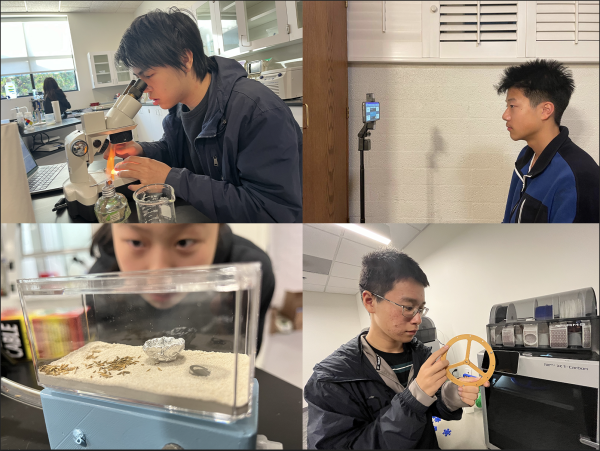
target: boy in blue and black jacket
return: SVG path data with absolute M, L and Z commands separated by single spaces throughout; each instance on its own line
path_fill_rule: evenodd
M 527 145 L 518 156 L 511 182 L 503 222 L 541 222 L 570 223 L 574 222 L 599 223 L 599 167 L 592 157 L 572 142 L 567 128 L 559 123 L 574 90 L 574 82 L 571 74 L 561 63 L 551 60 L 536 60 L 507 68 L 497 89 L 498 94 L 506 93 L 507 108 L 502 117 L 513 140 L 525 140 Z

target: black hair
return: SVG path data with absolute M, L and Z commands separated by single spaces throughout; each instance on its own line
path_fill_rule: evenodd
M 55 79 L 51 77 L 45 77 L 43 84 L 44 98 L 49 100 L 54 101 L 58 100 L 58 94 L 61 90 L 58 85 Z
M 392 247 L 388 247 L 367 253 L 362 259 L 362 267 L 359 282 L 359 286 L 362 291 L 368 291 L 383 296 L 392 289 L 397 282 L 407 279 L 412 279 L 424 287 L 430 286 L 427 277 L 418 264 L 418 263 L 406 254 Z M 382 300 L 376 297 L 377 301 Z
M 105 269 L 106 272 L 114 272 L 120 270 L 115 256 L 111 224 L 104 224 L 93 234 L 92 241 L 90 248 L 90 255 L 96 258 L 100 258 L 103 253 L 111 257 L 110 260 L 109 268 Z
M 498 94 L 502 94 L 514 87 L 520 89 L 529 100 L 532 108 L 545 101 L 553 102 L 555 108 L 554 117 L 555 123 L 559 126 L 563 114 L 568 105 L 575 86 L 572 74 L 562 63 L 554 60 L 536 59 L 517 66 L 512 66 L 505 69 L 500 83 L 494 86 Z
M 181 62 L 186 50 L 190 50 L 193 55 L 193 70 L 196 77 L 202 81 L 208 72 L 214 72 L 218 69 L 215 61 L 206 56 L 198 26 L 192 13 L 188 10 L 171 7 L 167 12 L 157 9 L 136 18 L 124 34 L 115 55 L 115 61 L 120 62 L 128 67 L 136 67 L 145 70 L 152 67 L 172 67 L 185 72 L 185 65 Z

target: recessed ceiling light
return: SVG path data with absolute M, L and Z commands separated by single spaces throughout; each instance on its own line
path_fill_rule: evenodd
M 347 229 L 379 242 L 383 243 L 384 245 L 388 245 L 392 240 L 355 224 L 337 224 L 340 226 Z

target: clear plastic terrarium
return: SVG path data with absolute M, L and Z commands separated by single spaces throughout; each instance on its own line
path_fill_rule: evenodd
M 72 393 L 131 403 L 227 422 L 250 415 L 253 383 L 261 272 L 259 263 L 202 266 L 151 271 L 106 273 L 81 276 L 18 280 L 18 287 L 32 350 L 37 380 L 40 386 Z

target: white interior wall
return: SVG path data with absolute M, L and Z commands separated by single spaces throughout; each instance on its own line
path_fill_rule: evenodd
M 493 87 L 499 80 L 506 65 L 429 65 L 407 64 L 364 64 L 354 63 L 349 65 L 349 158 L 350 222 L 359 222 L 359 158 L 357 134 L 362 126 L 362 106 L 366 93 L 374 93 L 381 106 L 381 118 L 371 136 L 372 150 L 365 153 L 365 197 L 367 222 L 437 223 L 442 222 L 498 222 L 502 220 L 515 159 L 525 143 L 511 141 L 501 117 L 505 108 L 505 96 L 498 96 Z M 599 162 L 599 65 L 570 64 L 577 86 L 561 123 L 569 128 L 572 140 Z
M 126 85 L 93 89 L 87 56 L 88 52 L 116 51 L 124 33 L 134 19 L 133 13 L 122 14 L 106 13 L 61 13 L 68 17 L 75 62 L 79 91 L 67 92 L 66 95 L 73 109 L 80 109 L 88 107 L 93 102 L 106 102 L 111 101 L 116 93 L 120 93 L 125 89 Z M 12 108 L 27 106 L 31 111 L 31 97 L 23 97 L 21 98 L 1 101 L 1 119 L 11 119 L 16 117 L 15 113 Z
M 597 224 L 522 225 L 515 227 L 498 224 L 461 226 L 462 233 L 447 234 L 447 225 L 435 225 L 430 226 L 403 250 L 418 262 L 426 274 L 431 286 L 426 289 L 426 300 L 430 316 L 436 326 L 438 337 L 443 343 L 460 334 L 473 334 L 486 339 L 486 327 L 492 305 L 503 302 L 512 301 L 592 286 L 597 296 L 599 292 L 599 228 Z M 466 341 L 461 341 L 452 347 L 449 359 L 453 364 L 463 359 L 466 352 Z M 432 253 L 427 244 L 440 234 L 446 234 L 449 240 Z M 476 356 L 481 347 L 472 347 L 470 359 L 476 362 Z
M 357 335 L 361 330 L 356 299 L 355 295 L 349 295 L 303 291 L 303 323 L 304 327 L 303 342 L 302 387 L 306 384 L 313 372 L 313 367 L 341 346 Z
M 360 329 L 362 330 L 366 328 L 370 327 L 370 316 L 363 304 L 362 300 L 362 296 L 360 292 L 355 295 L 356 299 L 357 309 L 359 320 Z
M 269 225 L 265 224 L 241 224 L 231 223 L 233 224 L 228 224 L 233 233 L 247 239 L 252 242 L 265 252 L 267 251 L 270 236 L 269 231 Z

